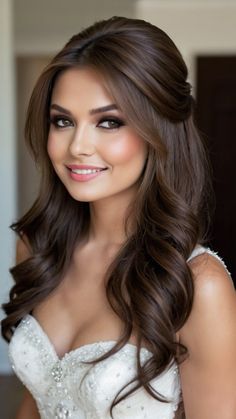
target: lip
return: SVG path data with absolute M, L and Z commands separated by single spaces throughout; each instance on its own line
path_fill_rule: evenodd
M 74 164 L 66 166 L 69 173 L 70 178 L 78 182 L 86 182 L 91 180 L 97 177 L 102 175 L 106 170 L 107 168 L 97 166 L 93 165 L 77 165 Z M 75 173 L 71 170 L 97 170 L 97 172 L 93 173 L 81 174 Z
M 102 167 L 93 165 L 77 165 L 73 164 L 71 165 L 67 165 L 66 167 L 71 170 L 78 169 L 78 170 L 82 170 L 85 169 L 83 170 L 89 169 L 94 170 L 92 169 L 102 170 L 106 169 L 106 167 Z

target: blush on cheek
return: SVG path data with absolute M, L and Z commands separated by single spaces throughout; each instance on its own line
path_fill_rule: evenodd
M 57 145 L 56 147 L 56 143 L 51 136 L 48 137 L 47 146 L 47 152 L 48 154 L 50 159 L 53 160 L 58 157 L 59 151 L 59 149 Z
M 112 162 L 110 163 L 116 164 L 120 164 L 128 162 L 132 158 L 139 155 L 143 155 L 145 152 L 145 145 L 143 141 L 143 140 L 136 136 L 132 135 L 131 135 L 121 140 L 123 141 L 118 141 L 114 143 L 111 142 L 111 143 L 106 146 L 106 152 L 103 153 L 106 154 L 108 162 L 110 160 L 111 162 L 111 155 L 112 157 Z

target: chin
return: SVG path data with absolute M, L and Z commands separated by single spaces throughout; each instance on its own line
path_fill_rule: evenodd
M 101 200 L 102 199 L 107 197 L 104 195 L 96 196 L 93 194 L 89 194 L 83 193 L 78 194 L 72 193 L 68 190 L 68 192 L 73 199 L 79 202 L 87 202 L 89 203 Z

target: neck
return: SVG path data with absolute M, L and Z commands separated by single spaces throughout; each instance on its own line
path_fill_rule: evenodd
M 104 245 L 109 244 L 121 245 L 123 243 L 127 240 L 127 234 L 125 230 L 125 223 L 129 209 L 129 205 L 132 199 L 127 199 L 127 195 L 122 197 L 118 196 L 116 197 L 110 197 L 100 201 L 96 201 L 90 204 L 90 222 L 89 241 L 95 241 Z

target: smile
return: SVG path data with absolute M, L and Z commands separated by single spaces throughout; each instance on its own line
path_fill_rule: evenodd
M 86 182 L 91 180 L 103 174 L 107 169 L 100 169 L 96 168 L 98 169 L 69 169 L 69 174 L 71 179 L 78 182 Z
M 102 170 L 105 170 L 103 169 L 72 169 L 70 170 L 74 173 L 81 174 L 89 174 L 98 172 Z

